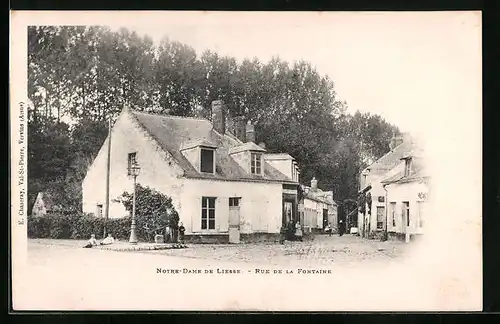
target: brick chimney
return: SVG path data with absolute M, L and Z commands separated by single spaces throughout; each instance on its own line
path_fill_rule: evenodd
M 212 123 L 215 130 L 221 134 L 225 134 L 226 130 L 226 119 L 225 114 L 226 116 L 224 104 L 222 100 L 217 100 L 212 102 Z
M 318 188 L 317 186 L 318 182 L 314 176 L 311 181 L 311 189 L 312 191 L 316 191 Z
M 246 133 L 245 131 L 246 142 L 255 142 L 255 128 L 251 121 L 248 121 L 247 125 L 246 126 Z

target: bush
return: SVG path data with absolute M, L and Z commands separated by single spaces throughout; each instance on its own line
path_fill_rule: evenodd
M 116 238 L 120 240 L 128 240 L 130 236 L 131 220 L 130 216 L 117 219 L 108 219 L 105 224 L 105 219 L 88 214 L 80 213 L 67 213 L 62 212 L 49 214 L 43 217 L 28 217 L 28 238 L 35 238 L 68 239 L 86 239 L 90 238 L 91 234 L 95 234 L 96 239 L 102 239 L 104 232 L 104 226 L 106 223 L 106 232 L 111 234 Z M 149 188 L 138 185 L 136 205 L 136 233 L 139 241 L 148 242 L 154 242 L 154 238 L 155 234 L 164 234 L 165 228 L 168 224 L 172 228 L 176 228 L 179 221 L 179 216 L 172 204 L 172 199 L 159 192 Z M 124 193 L 122 197 L 123 203 L 127 210 L 131 211 L 132 207 L 132 194 Z
M 160 192 L 151 188 L 142 186 L 139 183 L 136 188 L 136 222 L 137 226 L 136 231 L 138 238 L 149 242 L 154 241 L 154 236 L 157 234 L 165 234 L 165 229 L 168 224 L 174 230 L 178 228 L 179 216 L 172 203 L 172 199 Z M 133 194 L 125 192 L 121 196 L 121 200 L 126 210 L 131 214 L 133 205 Z
M 50 214 L 44 217 L 28 217 L 28 238 L 73 239 L 86 239 L 90 238 L 91 234 L 95 234 L 96 239 L 102 239 L 104 232 L 104 218 L 98 218 L 94 216 L 81 213 L 73 214 L 56 214 Z M 111 233 L 114 237 L 120 240 L 128 240 L 130 235 L 131 219 L 130 217 L 115 219 L 109 219 L 106 223 L 107 233 Z M 140 241 L 146 241 L 149 236 L 138 228 L 137 228 L 137 236 Z

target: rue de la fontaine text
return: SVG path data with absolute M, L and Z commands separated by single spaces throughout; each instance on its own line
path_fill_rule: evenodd
M 314 275 L 317 274 L 330 274 L 332 273 L 330 269 L 303 269 L 299 268 L 295 269 L 265 269 L 257 268 L 245 270 L 237 269 L 212 268 L 202 269 L 198 269 L 184 268 L 180 269 L 156 268 L 156 274 L 177 274 L 189 275 L 200 274 L 235 275 L 244 273 L 248 273 L 260 275 L 271 275 L 294 274 Z

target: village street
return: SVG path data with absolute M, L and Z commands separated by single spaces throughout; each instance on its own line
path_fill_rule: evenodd
M 443 297 L 432 289 L 439 281 L 431 280 L 435 271 L 433 267 L 420 268 L 418 272 L 408 272 L 415 256 L 412 249 L 418 245 L 392 241 L 385 242 L 364 240 L 356 236 L 346 235 L 341 237 L 321 235 L 309 242 L 287 242 L 283 245 L 276 244 L 208 245 L 191 245 L 186 249 L 118 252 L 99 248 L 82 249 L 84 241 L 35 239 L 28 241 L 28 253 L 24 263 L 18 260 L 13 276 L 14 287 L 13 296 L 14 309 L 47 310 L 285 310 L 291 311 L 372 310 L 392 310 L 431 309 L 435 303 Z M 422 297 L 415 301 L 415 293 Z M 414 279 L 408 281 L 408 274 Z M 397 301 L 393 298 L 395 293 L 398 297 Z
M 225 309 L 277 309 L 276 300 L 289 300 L 279 304 L 290 310 L 329 310 L 332 306 L 327 300 L 319 301 L 294 298 L 294 285 L 308 286 L 307 291 L 335 290 L 348 292 L 360 296 L 367 293 L 351 287 L 355 281 L 371 280 L 367 273 L 367 268 L 376 276 L 376 269 L 385 269 L 390 264 L 396 264 L 407 246 L 399 242 L 365 241 L 357 237 L 347 235 L 342 237 L 319 236 L 312 242 L 287 242 L 283 245 L 253 244 L 234 246 L 216 245 L 189 245 L 188 249 L 126 252 L 81 248 L 83 241 L 59 240 L 29 240 L 27 259 L 22 271 L 17 271 L 14 279 L 22 283 L 15 292 L 14 306 L 19 308 L 64 310 L 73 309 L 103 310 L 108 309 Z M 342 298 L 334 303 L 339 307 L 355 307 L 351 300 Z M 376 294 L 376 288 L 369 293 Z
M 316 235 L 312 241 L 296 242 L 286 242 L 282 245 L 274 243 L 265 243 L 234 245 L 216 245 L 208 244 L 192 245 L 187 249 L 177 249 L 145 251 L 144 253 L 161 255 L 178 256 L 207 260 L 230 261 L 252 264 L 265 264 L 283 267 L 288 266 L 302 266 L 306 265 L 317 266 L 361 266 L 372 263 L 381 264 L 391 262 L 397 262 L 403 255 L 408 245 L 399 241 L 389 241 L 383 242 L 376 240 L 365 240 L 359 237 L 351 235 L 345 235 L 341 237 L 337 235 Z

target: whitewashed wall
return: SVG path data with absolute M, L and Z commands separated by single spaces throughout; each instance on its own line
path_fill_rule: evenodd
M 408 229 L 411 234 L 423 234 L 425 226 L 421 229 L 418 225 L 419 217 L 417 205 L 419 201 L 422 203 L 424 222 L 426 217 L 430 217 L 425 212 L 428 202 L 419 198 L 418 194 L 422 192 L 428 193 L 428 187 L 424 184 L 416 182 L 410 182 L 412 183 L 396 184 L 392 184 L 387 187 L 388 191 L 387 207 L 388 215 L 388 232 L 403 233 L 402 210 L 403 202 L 408 200 L 410 209 L 410 226 Z M 395 216 L 396 226 L 392 226 L 392 216 L 390 212 L 390 202 L 396 202 L 395 211 L 396 211 Z
M 144 186 L 150 186 L 172 197 L 175 208 L 180 212 L 182 207 L 179 198 L 183 188 L 183 180 L 178 177 L 183 173 L 174 160 L 151 140 L 145 131 L 139 127 L 133 118 L 125 111 L 118 118 L 112 130 L 111 144 L 110 192 L 110 218 L 120 218 L 128 214 L 121 203 L 111 201 L 117 198 L 125 191 L 131 193 L 133 189 L 133 179 L 127 176 L 128 158 L 128 153 L 137 152 L 136 159 L 142 169 L 136 181 Z M 105 207 L 106 173 L 107 145 L 109 139 L 106 139 L 93 164 L 89 169 L 82 184 L 83 196 L 83 212 L 96 213 L 98 204 L 102 204 L 104 213 Z
M 187 179 L 181 197 L 182 212 L 180 217 L 186 228 L 186 234 L 197 233 L 227 233 L 228 229 L 229 215 L 229 197 L 241 197 L 240 206 L 240 229 L 241 233 L 252 233 L 256 232 L 279 233 L 282 219 L 282 185 L 278 183 L 211 181 L 192 179 Z M 216 208 L 215 215 L 216 229 L 213 231 L 205 230 L 201 230 L 201 199 L 203 196 L 210 197 L 216 197 Z

